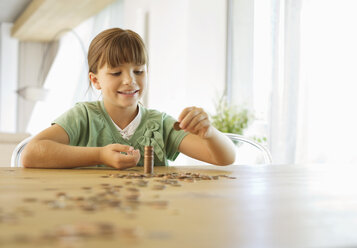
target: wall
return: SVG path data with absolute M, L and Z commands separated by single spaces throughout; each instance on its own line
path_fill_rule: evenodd
M 226 34 L 227 10 L 226 1 L 218 0 L 184 0 L 180 1 L 170 0 L 158 0 L 154 1 L 144 0 L 128 1 L 124 2 L 124 18 L 125 28 L 129 28 L 134 30 L 144 37 L 149 51 L 150 58 L 148 95 L 146 99 L 147 106 L 167 113 L 177 118 L 184 108 L 190 106 L 197 106 L 202 107 L 209 113 L 214 114 L 214 101 L 224 92 L 226 73 Z M 171 165 L 194 164 L 203 163 L 181 155 Z
M 18 41 L 10 37 L 10 33 L 12 24 L 8 23 L 0 23 L 0 132 L 16 132 L 16 123 L 17 119 L 16 115 L 17 107 L 17 96 L 16 92 L 17 86 L 17 81 L 18 48 Z
M 193 105 L 203 107 L 211 113 L 214 109 L 214 101 L 219 93 L 223 92 L 225 81 L 226 26 L 226 1 L 214 0 L 197 0 L 193 1 L 185 0 L 181 1 L 165 0 L 150 1 L 146 0 L 139 0 L 135 1 L 125 1 L 124 8 L 125 28 L 131 28 L 146 36 L 150 59 L 149 78 L 148 106 L 168 113 L 177 118 L 183 108 Z M 142 22 L 146 19 L 142 17 L 146 13 L 148 17 L 146 26 Z

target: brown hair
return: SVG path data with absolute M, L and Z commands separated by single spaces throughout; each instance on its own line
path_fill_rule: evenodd
M 129 30 L 125 30 L 118 28 L 112 28 L 101 32 L 93 39 L 89 47 L 88 54 L 88 62 L 89 72 L 96 74 L 100 68 L 101 68 L 106 64 L 111 68 L 117 67 L 125 63 L 133 63 L 137 65 L 141 65 L 148 64 L 148 57 L 146 48 L 144 43 L 142 39 L 138 34 L 133 31 Z

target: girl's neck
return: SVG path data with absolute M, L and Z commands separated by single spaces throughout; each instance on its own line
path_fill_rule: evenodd
M 108 106 L 104 101 L 104 106 L 107 112 L 116 125 L 117 125 L 122 129 L 123 129 L 131 123 L 137 115 L 139 106 L 137 105 L 132 107 L 120 108 L 122 107 Z

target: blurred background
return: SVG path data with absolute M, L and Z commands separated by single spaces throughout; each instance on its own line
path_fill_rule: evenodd
M 143 99 L 144 105 L 167 113 L 176 118 L 184 107 L 191 106 L 202 106 L 210 115 L 215 125 L 225 132 L 239 133 L 256 140 L 270 149 L 274 163 L 357 163 L 354 142 L 357 136 L 357 119 L 354 110 L 357 105 L 356 91 L 357 77 L 357 32 L 355 26 L 357 22 L 357 1 L 353 0 L 109 0 L 102 1 L 95 0 L 0 0 L 0 111 L 0 144 L 1 158 L 10 155 L 1 144 L 18 142 L 27 135 L 34 135 L 50 125 L 51 121 L 78 102 L 100 99 L 100 94 L 89 87 L 86 55 L 90 41 L 101 31 L 113 27 L 134 30 L 142 36 L 146 43 L 149 53 L 149 82 L 147 95 Z

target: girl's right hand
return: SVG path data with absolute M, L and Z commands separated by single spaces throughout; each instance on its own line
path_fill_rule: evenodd
M 140 151 L 138 150 L 134 150 L 134 148 L 130 146 L 126 145 L 118 144 L 112 144 L 105 146 L 100 149 L 99 159 L 103 164 L 119 169 L 124 169 L 136 166 L 140 159 Z

